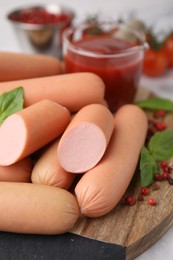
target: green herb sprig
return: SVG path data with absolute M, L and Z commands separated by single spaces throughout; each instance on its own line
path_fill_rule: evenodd
M 163 110 L 168 112 L 172 112 L 173 110 L 173 101 L 172 101 L 168 99 L 156 97 L 157 98 L 151 98 L 146 100 L 142 100 L 135 103 L 138 106 L 143 109 L 152 110 Z
M 8 92 L 6 92 L 1 95 L 0 96 L 0 126 L 6 118 L 12 114 L 19 111 L 23 109 L 24 98 L 23 97 L 23 89 L 22 87 L 18 87 Z
M 154 172 L 155 174 L 158 170 L 158 166 L 156 161 L 153 157 L 148 149 L 144 146 L 143 146 L 141 150 L 141 151 L 140 168 L 141 186 L 141 187 L 145 187 L 151 185 L 153 183 L 154 179 Z
M 161 161 L 170 159 L 173 155 L 173 131 L 171 130 L 164 130 L 164 131 L 156 133 L 150 140 L 147 147 L 143 146 L 141 150 L 140 167 L 141 182 L 141 186 L 143 187 L 151 185 L 154 181 L 154 176 L 158 171 L 158 162 Z
M 168 129 L 163 131 L 155 133 L 151 138 L 147 145 L 143 146 L 141 150 L 140 163 L 139 167 L 140 165 L 141 186 L 143 187 L 151 185 L 154 181 L 154 173 L 158 173 L 159 169 L 158 164 L 161 161 L 167 160 L 171 158 L 173 155 L 173 131 Z M 172 101 L 168 99 L 157 97 L 153 97 L 155 98 L 152 98 L 136 102 L 135 104 L 139 106 L 141 108 L 145 110 L 153 111 L 162 110 L 168 112 L 172 112 L 173 110 L 173 101 Z

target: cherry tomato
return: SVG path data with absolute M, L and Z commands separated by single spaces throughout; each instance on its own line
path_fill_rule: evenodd
M 166 71 L 168 66 L 168 62 L 166 57 L 162 50 L 155 50 L 151 48 L 145 52 L 144 59 L 143 69 L 143 73 L 148 76 L 155 77 L 163 75 Z
M 165 41 L 163 49 L 165 54 L 168 61 L 168 66 L 171 68 L 173 68 L 173 35 L 171 35 L 167 37 Z

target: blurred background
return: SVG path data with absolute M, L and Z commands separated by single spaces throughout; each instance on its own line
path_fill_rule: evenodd
M 73 20 L 73 24 L 79 24 L 87 19 L 95 16 L 99 17 L 103 20 L 121 20 L 125 21 L 134 18 L 143 21 L 148 28 L 152 28 L 152 30 L 159 39 L 161 39 L 168 33 L 173 30 L 173 0 L 129 0 L 131 1 L 123 0 L 101 0 L 97 1 L 89 0 L 85 1 L 79 0 L 40 0 L 36 1 L 32 0 L 0 0 L 0 29 L 1 33 L 0 42 L 0 51 L 5 51 L 26 52 L 26 49 L 22 48 L 21 40 L 17 38 L 14 28 L 7 18 L 7 14 L 16 9 L 29 6 L 52 4 L 58 4 L 72 9 L 75 13 L 75 19 Z M 158 95 L 167 98 L 173 99 L 172 86 L 173 70 L 169 70 L 158 78 L 154 76 L 154 78 L 143 75 L 141 81 L 141 85 L 144 86 Z
M 85 1 L 79 0 L 58 0 L 54 1 L 46 0 L 39 1 L 27 0 L 10 0 L 6 1 L 4 0 L 0 0 L 0 29 L 1 33 L 0 42 L 0 50 L 21 51 L 21 47 L 14 34 L 13 28 L 11 26 L 9 22 L 6 18 L 7 13 L 8 13 L 12 10 L 22 6 L 30 5 L 43 4 L 61 4 L 69 7 L 74 10 L 76 15 L 74 23 L 79 23 L 85 20 L 88 16 L 98 15 L 106 19 L 111 19 L 115 20 L 120 19 L 127 19 L 133 16 L 137 17 L 145 21 L 147 25 L 154 27 L 155 30 L 159 32 L 164 30 L 168 30 L 171 26 L 173 29 L 173 20 L 171 16 L 173 12 L 173 0 L 129 0 L 131 1 L 123 0 L 101 0 L 97 1 L 89 0 Z

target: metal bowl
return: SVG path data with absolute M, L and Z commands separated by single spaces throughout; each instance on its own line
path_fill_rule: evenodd
M 74 11 L 67 7 L 54 4 L 42 6 L 30 6 L 14 10 L 7 14 L 7 18 L 11 23 L 15 31 L 20 44 L 24 52 L 29 53 L 37 53 L 55 56 L 55 57 L 62 58 L 62 33 L 64 29 L 71 25 L 73 20 L 75 16 Z M 63 19 L 58 19 L 60 20 L 52 23 L 47 21 L 43 23 L 40 21 L 26 21 L 23 19 L 21 19 L 22 15 L 34 12 L 33 11 L 34 9 L 36 16 L 38 11 L 45 12 L 53 16 L 59 17 L 63 15 Z

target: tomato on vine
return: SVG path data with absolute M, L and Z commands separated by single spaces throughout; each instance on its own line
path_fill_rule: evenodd
M 171 68 L 173 68 L 173 33 L 171 34 L 169 34 L 166 38 L 164 43 L 163 50 L 168 61 L 168 66 Z
M 143 72 L 146 75 L 151 77 L 155 77 L 162 76 L 166 71 L 168 67 L 168 61 L 162 47 L 162 43 L 159 43 L 155 37 L 151 34 L 150 34 L 148 38 L 148 40 L 150 47 L 145 53 L 144 55 Z
M 148 76 L 155 77 L 163 75 L 166 71 L 168 66 L 168 62 L 166 57 L 162 51 L 160 50 L 148 49 L 145 53 L 144 57 L 143 72 L 144 74 Z

